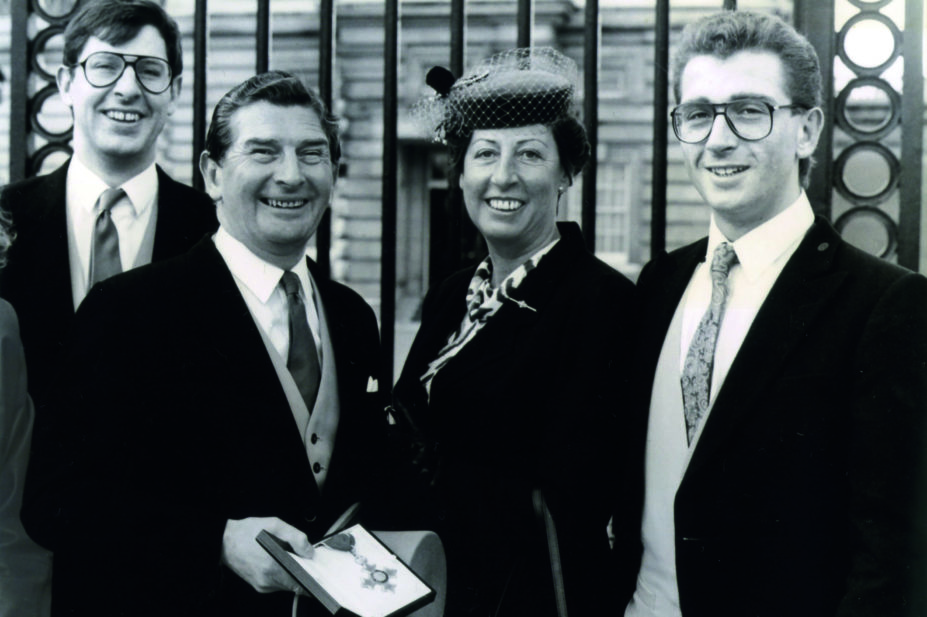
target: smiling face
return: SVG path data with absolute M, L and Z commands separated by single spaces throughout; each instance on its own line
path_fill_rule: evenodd
M 460 182 L 466 208 L 471 219 L 486 241 L 491 252 L 511 258 L 528 257 L 557 237 L 556 216 L 560 188 L 569 185 L 569 179 L 561 166 L 556 142 L 549 127 L 542 125 L 532 125 L 523 127 L 475 130 L 465 154 Z
M 72 108 L 74 119 L 74 151 L 88 167 L 103 176 L 131 177 L 152 163 L 155 158 L 157 139 L 168 117 L 173 113 L 181 85 L 180 76 L 176 76 L 171 86 L 163 93 L 153 94 L 142 88 L 137 81 L 134 68 L 127 66 L 121 77 L 109 86 L 98 88 L 88 83 L 81 67 L 61 67 L 58 72 L 58 87 L 63 100 Z M 78 61 L 82 61 L 95 52 L 108 51 L 132 56 L 141 55 L 167 59 L 165 43 L 155 26 L 147 25 L 141 28 L 133 39 L 123 44 L 114 46 L 95 37 L 90 37 L 81 52 Z
M 780 213 L 797 199 L 800 192 L 798 161 L 813 154 L 823 119 L 820 109 L 806 111 L 785 109 L 774 111 L 771 135 L 758 141 L 745 141 L 733 133 L 722 115 L 715 117 L 711 133 L 705 140 L 694 144 L 681 144 L 689 174 L 696 188 L 711 208 L 720 230 L 732 241 Z M 782 62 L 775 53 L 764 51 L 740 51 L 726 58 L 704 55 L 692 57 L 682 72 L 679 103 L 704 102 L 719 104 L 745 98 L 761 99 L 775 106 L 790 104 Z
M 302 106 L 280 106 L 260 101 L 240 108 L 229 119 L 233 142 L 221 161 L 213 161 L 206 152 L 201 156 L 200 165 L 208 193 L 218 202 L 217 213 L 221 226 L 259 257 L 286 270 L 305 255 L 305 248 L 331 201 L 335 177 L 329 153 L 329 143 L 316 110 Z

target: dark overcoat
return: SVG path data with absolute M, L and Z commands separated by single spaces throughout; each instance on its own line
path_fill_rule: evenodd
M 436 374 L 429 400 L 419 378 L 463 319 L 472 269 L 454 275 L 429 293 L 423 305 L 421 326 L 394 392 L 395 405 L 409 414 L 435 454 L 437 478 L 422 510 L 429 513 L 427 524 L 438 532 L 445 544 L 448 563 L 448 614 L 556 615 L 550 561 L 544 532 L 533 505 L 532 492 L 541 489 L 555 521 L 570 614 L 593 615 L 620 602 L 617 595 L 627 589 L 628 569 L 616 580 L 607 562 L 609 511 L 618 495 L 623 500 L 640 489 L 640 478 L 615 478 L 613 470 L 628 467 L 621 462 L 629 453 L 629 426 L 639 422 L 625 400 L 629 385 L 631 316 L 634 312 L 635 293 L 633 283 L 586 251 L 579 229 L 574 223 L 560 224 L 561 239 L 513 293 L 522 305 L 506 302 L 468 344 Z M 619 556 L 638 555 L 639 510 L 619 508 L 615 526 Z

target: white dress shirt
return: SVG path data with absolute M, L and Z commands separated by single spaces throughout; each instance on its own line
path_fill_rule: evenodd
M 66 182 L 66 209 L 72 296 L 75 309 L 86 295 L 88 288 L 93 230 L 98 213 L 94 207 L 101 193 L 110 187 L 75 155 L 69 164 Z M 121 185 L 126 195 L 111 208 L 111 217 L 118 233 L 120 258 L 123 271 L 145 264 L 150 263 L 154 244 L 154 233 L 157 217 L 158 180 L 155 164 Z
M 755 318 L 774 283 L 813 223 L 814 216 L 810 205 L 803 192 L 796 201 L 780 214 L 732 243 L 739 260 L 729 273 L 730 293 L 720 328 L 713 368 L 711 394 L 708 411 L 701 421 L 691 447 L 687 443 L 680 380 L 686 355 L 697 326 L 709 304 L 711 294 L 710 261 L 716 246 L 725 240 L 712 218 L 705 262 L 697 267 L 679 304 L 663 344 L 651 398 L 646 447 L 644 516 L 642 523 L 643 557 L 634 596 L 625 611 L 625 617 L 682 617 L 676 577 L 674 505 L 676 492 L 710 413 L 712 404 Z
M 214 237 L 216 247 L 229 268 L 240 291 L 255 321 L 284 360 L 288 357 L 289 345 L 289 316 L 286 294 L 279 284 L 285 270 L 262 260 L 220 226 Z M 322 360 L 319 318 L 314 287 L 305 260 L 300 260 L 291 270 L 299 279 L 303 301 L 307 311 L 308 322 L 319 354 L 320 366 Z
M 718 335 L 713 366 L 708 410 L 701 420 L 692 447 L 696 445 L 701 429 L 705 424 L 713 402 L 759 310 L 782 270 L 814 222 L 814 213 L 803 191 L 796 201 L 778 215 L 742 236 L 732 244 L 738 259 L 730 269 L 728 281 L 730 291 Z M 701 320 L 710 303 L 712 284 L 710 274 L 710 264 L 715 249 L 720 243 L 728 241 L 719 230 L 712 215 L 705 261 L 697 267 L 682 300 L 683 316 L 680 355 L 680 370 L 682 370 L 689 347 Z

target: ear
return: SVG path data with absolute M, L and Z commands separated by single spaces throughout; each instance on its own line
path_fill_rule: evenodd
M 60 96 L 63 101 L 68 107 L 72 107 L 72 101 L 69 92 L 70 87 L 73 81 L 75 69 L 71 67 L 61 66 L 57 69 L 56 80 Z
M 176 108 L 176 104 L 179 99 L 182 87 L 182 74 L 173 79 L 172 83 L 169 89 L 170 93 L 170 100 L 166 111 L 168 116 L 172 115 Z
M 823 111 L 820 108 L 816 107 L 805 113 L 799 128 L 799 132 L 797 144 L 797 155 L 799 159 L 809 157 L 813 154 L 819 139 L 823 127 L 824 119 Z
M 214 202 L 218 202 L 222 195 L 221 191 L 222 169 L 217 162 L 210 157 L 208 150 L 201 153 L 199 160 L 199 168 L 203 177 L 206 191 Z

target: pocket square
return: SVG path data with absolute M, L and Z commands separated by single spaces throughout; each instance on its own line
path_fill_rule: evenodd
M 369 376 L 367 384 L 367 390 L 366 388 L 367 393 L 374 393 L 378 392 L 378 381 L 373 376 Z

